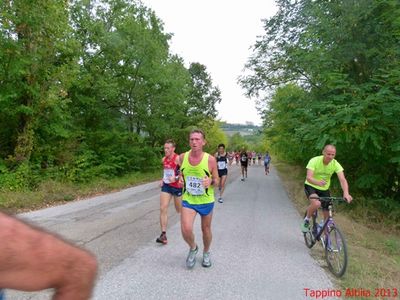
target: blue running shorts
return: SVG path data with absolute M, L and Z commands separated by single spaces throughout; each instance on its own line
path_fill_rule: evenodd
M 196 205 L 188 203 L 187 201 L 183 200 L 182 202 L 182 206 L 188 208 L 195 210 L 198 213 L 202 216 L 205 216 L 211 213 L 214 207 L 214 202 L 205 204 L 200 204 Z

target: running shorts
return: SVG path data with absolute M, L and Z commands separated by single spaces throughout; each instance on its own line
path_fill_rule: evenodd
M 218 173 L 219 177 L 226 176 L 227 176 L 228 172 L 228 170 L 226 169 L 220 169 L 222 170 L 218 170 Z
M 328 190 L 324 190 L 326 191 L 319 190 L 307 184 L 305 184 L 305 193 L 307 197 L 307 198 L 312 194 L 316 194 L 320 197 L 330 197 L 330 191 Z M 328 210 L 329 202 L 325 201 L 321 201 L 321 206 L 323 210 Z
M 162 188 L 161 186 L 161 191 L 167 193 L 168 193 L 174 196 L 178 197 L 182 196 L 182 188 L 178 188 L 170 186 L 169 184 L 163 183 Z
M 187 201 L 183 200 L 182 202 L 182 206 L 188 208 L 195 210 L 198 213 L 202 216 L 204 216 L 209 215 L 212 211 L 214 207 L 214 202 L 209 203 L 205 204 L 200 204 L 196 205 L 188 203 Z

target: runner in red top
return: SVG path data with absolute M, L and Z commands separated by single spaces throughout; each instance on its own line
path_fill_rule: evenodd
M 160 182 L 161 189 L 160 200 L 160 217 L 161 235 L 155 241 L 159 243 L 167 244 L 167 238 L 166 233 L 168 217 L 168 208 L 170 201 L 172 197 L 174 198 L 175 208 L 178 214 L 181 210 L 182 188 L 182 184 L 179 178 L 179 155 L 175 153 L 175 144 L 173 140 L 167 140 L 164 145 L 164 150 L 165 156 L 162 160 L 163 166 L 163 178 Z

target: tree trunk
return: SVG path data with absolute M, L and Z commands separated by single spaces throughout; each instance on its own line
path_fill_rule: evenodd
M 17 162 L 21 163 L 29 160 L 33 149 L 33 141 L 34 137 L 33 122 L 32 118 L 28 116 L 21 116 L 21 129 L 19 133 L 14 151 L 14 157 Z

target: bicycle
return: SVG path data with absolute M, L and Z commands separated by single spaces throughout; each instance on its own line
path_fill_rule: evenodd
M 318 210 L 315 211 L 310 222 L 310 230 L 303 233 L 306 246 L 311 249 L 318 241 L 320 241 L 325 252 L 325 258 L 327 262 L 329 270 L 337 277 L 343 276 L 347 267 L 348 258 L 346 242 L 344 236 L 339 229 L 333 219 L 333 201 L 347 201 L 343 198 L 339 197 L 310 197 L 310 199 L 316 199 L 324 202 L 328 202 L 328 207 L 329 215 L 328 219 L 323 222 L 318 223 L 317 219 L 318 217 Z M 305 214 L 307 214 L 307 210 Z

